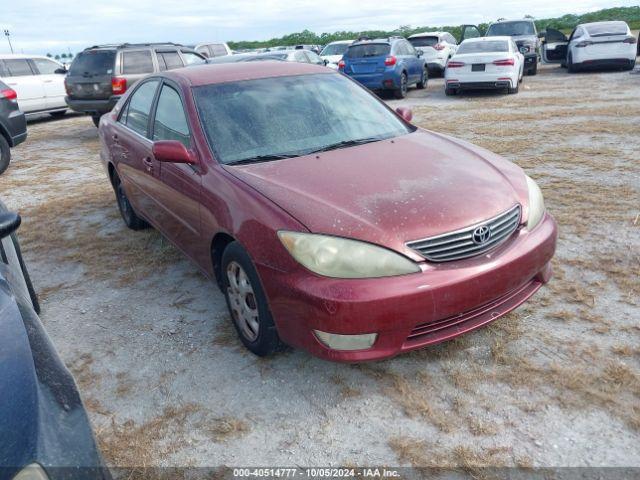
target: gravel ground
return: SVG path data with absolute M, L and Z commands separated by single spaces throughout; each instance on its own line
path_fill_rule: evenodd
M 131 232 L 123 226 L 99 159 L 97 133 L 89 118 L 70 115 L 61 120 L 40 119 L 30 123 L 28 141 L 14 150 L 14 161 L 0 181 L 0 197 L 12 208 L 23 213 L 22 246 L 43 305 L 42 320 L 60 354 L 76 377 L 104 456 L 111 466 L 405 465 L 459 467 L 472 472 L 478 466 L 640 466 L 640 164 L 640 75 L 612 72 L 570 75 L 558 67 L 543 67 L 537 77 L 526 77 L 519 95 L 485 94 L 445 98 L 442 79 L 432 79 L 426 91 L 411 90 L 407 99 L 388 103 L 413 107 L 416 125 L 458 136 L 507 156 L 538 180 L 561 231 L 553 281 L 521 308 L 489 327 L 448 343 L 381 362 L 359 365 L 331 364 L 297 350 L 260 360 L 245 351 L 233 334 L 222 294 L 155 231 Z

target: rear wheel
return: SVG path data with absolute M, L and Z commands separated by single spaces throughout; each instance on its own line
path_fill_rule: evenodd
M 9 167 L 11 156 L 10 147 L 8 142 L 4 136 L 0 133 L 0 175 Z
M 266 297 L 256 270 L 247 252 L 238 242 L 232 242 L 225 248 L 222 258 L 222 274 L 223 290 L 235 329 L 245 347 L 258 356 L 267 356 L 279 350 L 282 346 L 271 314 L 269 310 Z
M 629 66 L 625 67 L 625 70 L 632 70 L 634 69 L 636 64 L 635 60 L 630 60 L 628 65 Z
M 508 90 L 508 94 L 517 94 L 519 91 L 519 82 L 516 82 L 516 86 L 513 88 L 509 87 Z
M 458 92 L 458 90 L 454 88 L 446 87 L 445 90 L 445 94 L 448 96 L 455 96 Z
M 149 227 L 149 224 L 135 213 L 133 207 L 127 197 L 120 179 L 116 173 L 114 173 L 113 185 L 116 195 L 119 210 L 123 219 L 123 220 L 127 227 L 133 230 L 141 230 Z
M 425 89 L 428 83 L 428 71 L 427 67 L 424 67 L 422 74 L 421 80 L 417 83 L 416 88 L 419 89 Z
M 66 113 L 66 110 L 62 110 L 58 111 L 48 113 L 54 118 L 59 118 L 63 117 Z
M 92 115 L 92 119 L 93 123 L 97 129 L 98 125 L 99 127 L 99 123 L 100 121 L 101 115 Z
M 572 56 L 570 53 L 567 60 L 567 68 L 569 73 L 575 73 L 577 72 L 577 68 L 573 62 Z
M 402 99 L 406 97 L 408 89 L 408 81 L 406 73 L 403 72 L 401 75 L 400 82 L 400 86 L 398 89 L 394 90 L 394 95 L 396 99 Z

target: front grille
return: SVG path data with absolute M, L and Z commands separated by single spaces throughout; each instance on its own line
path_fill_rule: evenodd
M 519 225 L 521 213 L 521 205 L 516 205 L 507 211 L 493 218 L 475 225 L 456 231 L 420 240 L 409 242 L 405 245 L 417 252 L 428 260 L 435 262 L 444 262 L 462 259 L 482 254 L 496 247 L 510 237 Z M 488 234 L 484 227 L 488 227 Z

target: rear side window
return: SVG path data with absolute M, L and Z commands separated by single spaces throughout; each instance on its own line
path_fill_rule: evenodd
M 69 75 L 73 76 L 92 75 L 111 75 L 113 72 L 116 54 L 115 50 L 88 50 L 82 52 L 76 56 L 70 68 Z
M 181 52 L 186 65 L 190 65 L 201 64 L 206 63 L 205 59 L 204 59 L 198 55 L 192 52 L 182 50 Z
M 439 38 L 436 36 L 430 36 L 428 37 L 409 38 L 409 42 L 415 47 L 424 47 L 435 46 L 439 42 Z
M 129 100 L 125 118 L 120 120 L 130 128 L 144 137 L 148 137 L 148 121 L 151 108 L 159 82 L 158 80 L 151 80 L 144 83 L 134 92 Z
M 183 67 L 184 66 L 180 57 L 177 51 L 172 51 L 168 52 L 157 52 L 157 56 L 159 67 L 161 71 L 174 69 Z
M 361 58 L 372 57 L 385 56 L 389 54 L 391 48 L 389 44 L 377 44 L 373 43 L 371 44 L 366 44 L 356 45 L 349 47 L 345 56 L 349 58 Z
M 507 41 L 475 41 L 473 42 L 463 42 L 457 50 L 457 54 L 487 53 L 500 52 L 509 52 L 509 47 Z
M 187 147 L 190 147 L 190 138 L 188 124 L 181 99 L 177 91 L 171 87 L 164 85 L 159 96 L 154 121 L 153 140 L 177 140 Z
M 122 52 L 122 74 L 138 74 L 153 73 L 153 65 L 151 51 L 147 50 L 142 51 L 126 51 Z
M 8 76 L 14 77 L 15 76 L 27 76 L 34 75 L 29 63 L 26 59 L 5 59 L 4 62 L 5 69 L 7 72 Z

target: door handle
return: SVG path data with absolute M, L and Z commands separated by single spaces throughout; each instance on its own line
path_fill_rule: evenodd
M 142 161 L 146 168 L 147 172 L 151 172 L 153 168 L 153 163 L 150 157 L 144 157 Z

